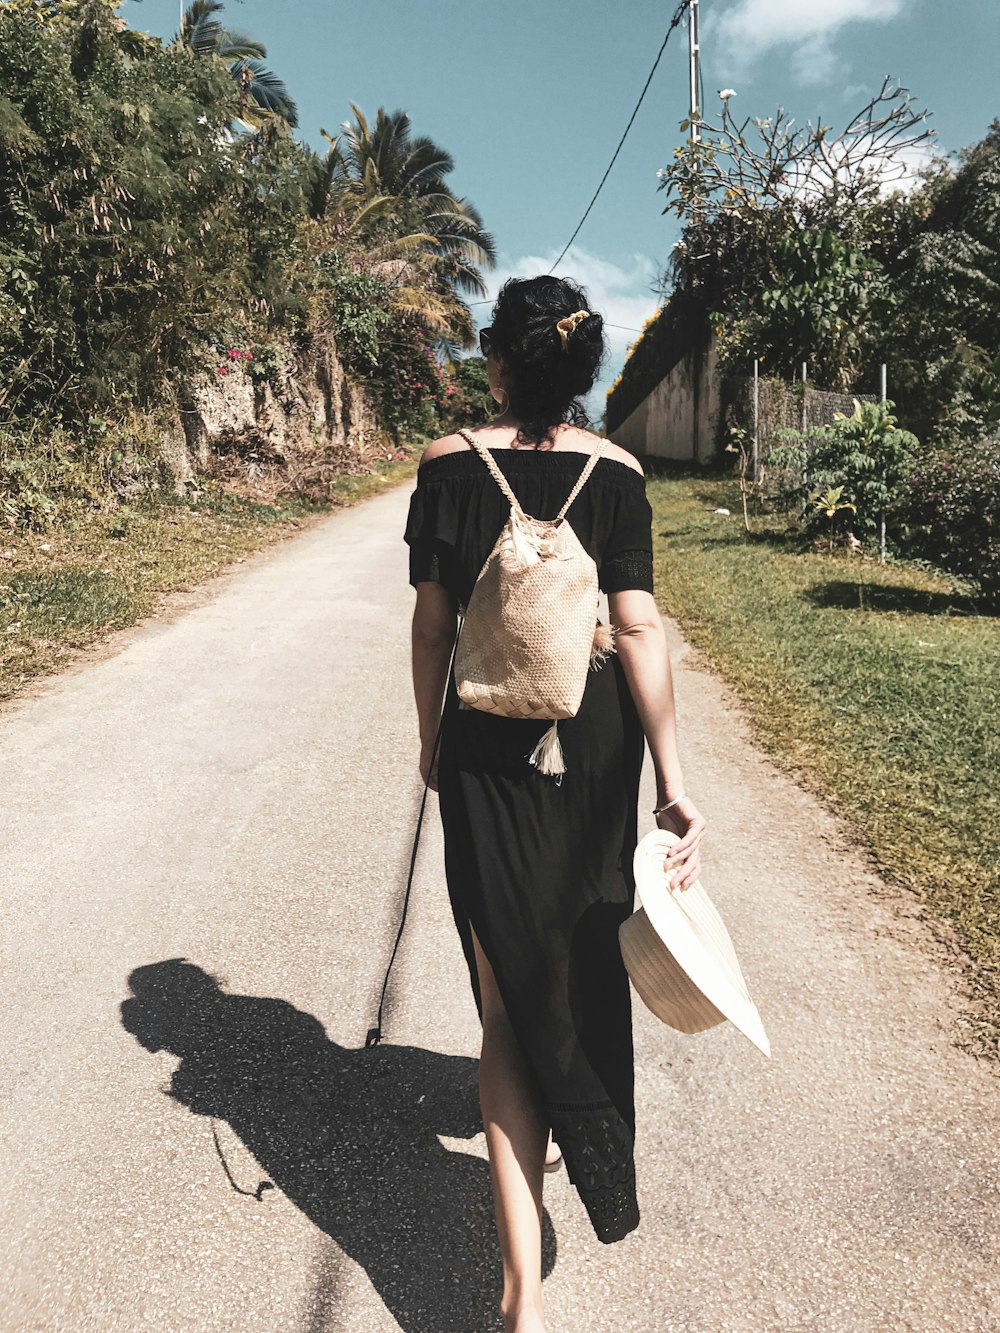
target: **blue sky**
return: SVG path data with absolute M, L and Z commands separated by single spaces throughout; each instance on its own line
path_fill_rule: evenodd
M 354 103 L 372 118 L 380 105 L 408 110 L 416 132 L 430 135 L 456 159 L 451 188 L 476 203 L 497 243 L 499 264 L 489 279 L 492 293 L 506 277 L 547 271 L 578 223 L 627 122 L 674 10 L 674 1 L 549 0 L 547 5 L 520 0 L 377 0 L 364 6 L 325 0 L 228 0 L 225 21 L 266 43 L 269 65 L 284 79 L 300 108 L 300 138 L 321 148 L 320 126 L 334 134 Z M 996 71 L 1000 45 L 999 0 L 702 0 L 702 56 L 707 115 L 717 108 L 717 89 L 736 88 L 733 112 L 767 117 L 781 104 L 801 122 L 819 118 L 839 129 L 890 73 L 929 111 L 940 149 L 951 152 L 980 138 L 1000 109 Z M 582 282 L 611 325 L 604 387 L 617 375 L 634 332 L 658 304 L 650 288 L 678 234 L 675 220 L 664 217 L 655 175 L 682 137 L 677 126 L 687 108 L 686 22 L 672 37 L 634 127 L 596 206 L 559 272 Z M 168 38 L 178 29 L 178 0 L 126 0 L 120 11 L 132 25 Z M 481 322 L 488 322 L 490 306 L 476 307 Z

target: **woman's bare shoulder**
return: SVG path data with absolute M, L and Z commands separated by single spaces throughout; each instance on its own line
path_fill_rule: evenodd
M 464 451 L 468 451 L 470 447 L 464 437 L 456 432 L 436 439 L 427 444 L 422 453 L 420 463 L 425 463 L 449 453 Z
M 605 447 L 604 456 L 623 463 L 640 475 L 644 475 L 644 469 L 637 458 L 627 450 L 609 440 Z
M 644 471 L 640 462 L 632 453 L 610 440 L 605 440 L 602 456 L 625 464 L 640 475 L 644 475 Z M 591 432 L 580 429 L 575 432 L 574 446 L 588 449 L 593 448 L 601 437 Z

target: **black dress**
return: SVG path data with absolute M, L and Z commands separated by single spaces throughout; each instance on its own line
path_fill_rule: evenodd
M 618 1241 L 638 1225 L 633 1148 L 635 1125 L 630 991 L 618 944 L 618 927 L 634 907 L 632 860 L 637 838 L 637 796 L 645 740 L 619 659 L 614 654 L 590 671 L 580 711 L 558 725 L 567 768 L 560 781 L 539 773 L 526 760 L 549 722 L 504 718 L 459 706 L 453 675 L 447 685 L 440 745 L 438 786 L 449 897 L 480 1017 L 482 1009 L 470 922 L 494 971 L 516 1038 L 534 1075 L 569 1173 L 601 1242 Z M 410 582 L 437 581 L 450 591 L 457 610 L 465 608 L 480 570 L 509 514 L 509 504 L 472 447 L 421 464 L 404 534 L 410 546 Z M 602 590 L 653 589 L 650 509 L 642 475 L 622 462 L 602 457 L 566 517 L 597 565 Z M 564 450 L 491 450 L 526 513 L 542 519 L 555 517 L 587 459 L 583 452 Z

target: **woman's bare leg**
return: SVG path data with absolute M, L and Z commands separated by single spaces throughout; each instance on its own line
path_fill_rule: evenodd
M 498 1237 L 502 1256 L 504 1289 L 500 1310 L 507 1333 L 541 1333 L 545 1326 L 542 1313 L 541 1234 L 543 1163 L 546 1151 L 548 1127 L 534 1081 L 518 1046 L 491 967 L 473 930 L 483 1012 L 483 1040 L 480 1067 L 480 1102 L 488 1148 Z

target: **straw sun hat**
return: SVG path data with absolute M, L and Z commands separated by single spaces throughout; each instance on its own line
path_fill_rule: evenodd
M 636 895 L 641 905 L 620 927 L 619 935 L 622 957 L 635 989 L 649 1009 L 661 1020 L 683 1033 L 700 1033 L 728 1019 L 768 1057 L 771 1048 L 757 1009 L 750 997 L 730 936 L 719 914 L 699 880 L 682 890 L 670 890 L 663 860 L 679 838 L 671 831 L 658 829 L 646 835 L 637 846 L 634 857 Z

